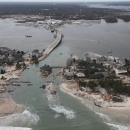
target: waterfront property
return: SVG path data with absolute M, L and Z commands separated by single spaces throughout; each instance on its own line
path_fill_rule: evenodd
M 120 66 L 114 67 L 114 69 L 117 75 L 118 74 L 126 74 L 127 73 L 127 69 L 122 65 Z

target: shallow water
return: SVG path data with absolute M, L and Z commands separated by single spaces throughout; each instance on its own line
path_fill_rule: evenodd
M 54 69 L 52 74 L 46 79 L 39 76 L 38 72 L 39 68 L 45 64 L 48 64 L 54 66 L 65 66 L 66 60 L 70 55 L 75 53 L 80 56 L 83 56 L 84 53 L 88 51 L 92 51 L 96 53 L 102 54 L 106 54 L 106 52 L 111 50 L 114 51 L 114 54 L 121 57 L 129 56 L 130 52 L 128 51 L 129 49 L 129 26 L 130 23 L 125 23 L 121 21 L 117 24 L 106 24 L 103 20 L 101 25 L 96 23 L 95 25 L 86 27 L 86 24 L 74 25 L 64 25 L 66 26 L 61 28 L 64 35 L 64 37 L 60 45 L 43 61 L 42 61 L 37 65 L 30 65 L 29 68 L 24 71 L 21 75 L 19 81 L 29 81 L 34 85 L 28 86 L 25 84 L 21 84 L 21 87 L 16 87 L 13 94 L 13 98 L 18 104 L 22 104 L 26 105 L 25 110 L 22 114 L 16 114 L 5 117 L 0 118 L 0 126 L 26 127 L 33 128 L 33 130 L 58 130 L 56 129 L 63 130 L 102 130 L 129 130 L 130 128 L 128 124 L 130 118 L 122 115 L 118 115 L 107 113 L 102 112 L 99 108 L 91 106 L 90 104 L 87 104 L 83 101 L 78 100 L 70 95 L 64 93 L 59 89 L 59 85 L 61 82 L 60 78 L 56 77 L 55 81 L 52 76 L 57 74 L 58 69 Z M 40 87 L 48 81 L 53 81 L 58 93 L 57 92 L 57 96 L 53 96 L 46 94 L 46 91 L 38 87 Z M 4 45 L 8 45 L 7 40 Z M 125 48 L 121 52 L 120 48 Z M 22 46 L 25 47 L 25 45 L 18 44 Z M 35 42 L 31 49 L 35 46 Z M 51 37 L 52 34 L 49 32 Z M 100 43 L 97 42 L 100 40 Z M 62 55 L 59 54 L 62 53 Z

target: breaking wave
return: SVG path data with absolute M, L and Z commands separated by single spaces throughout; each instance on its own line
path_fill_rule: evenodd
M 103 119 L 104 123 L 110 126 L 111 128 L 111 130 L 130 130 L 130 125 L 127 124 L 125 126 L 124 123 L 118 123 L 116 120 L 112 119 L 113 118 L 105 114 L 97 108 L 94 106 L 90 104 L 85 102 L 82 98 L 76 96 L 70 93 L 69 92 L 70 95 L 80 100 L 82 104 L 83 104 L 92 111 Z
M 32 114 L 30 111 L 26 110 L 22 113 L 18 114 L 13 114 L 8 116 L 0 117 L 0 126 L 12 126 L 16 127 L 14 126 L 24 127 L 24 126 L 28 127 L 32 125 L 36 125 L 40 119 L 38 115 L 36 114 Z
M 113 130 L 130 130 L 130 126 L 119 125 L 115 124 L 107 123 L 105 123 L 113 128 Z
M 64 114 L 67 119 L 72 119 L 76 117 L 75 112 L 71 109 L 60 105 L 59 99 L 58 95 L 55 95 L 47 94 L 47 96 L 49 104 L 50 109 L 51 109 L 59 114 Z M 55 117 L 57 118 L 56 115 Z
M 75 112 L 72 110 L 68 108 L 66 108 L 63 106 L 50 106 L 51 109 L 60 114 L 63 113 L 66 117 L 67 119 L 71 119 L 75 118 Z
M 0 126 L 0 130 L 33 130 L 31 128 L 27 128 L 19 127 L 6 127 Z

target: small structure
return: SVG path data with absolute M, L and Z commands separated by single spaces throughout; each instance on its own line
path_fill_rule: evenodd
M 74 72 L 65 72 L 64 75 L 65 76 L 67 80 L 71 80 L 73 78 L 74 74 Z
M 76 66 L 76 71 L 79 72 L 84 72 L 85 70 L 85 66 L 78 66 L 77 68 Z
M 76 73 L 76 76 L 79 78 L 85 78 L 85 77 L 84 73 L 80 72 Z
M 119 66 L 115 68 L 114 69 L 117 75 L 118 74 L 126 74 L 127 73 L 127 69 L 122 65 L 120 66 Z
M 106 67 L 101 65 L 102 64 L 96 64 L 96 65 L 91 68 L 99 69 L 98 70 L 100 71 L 106 69 Z

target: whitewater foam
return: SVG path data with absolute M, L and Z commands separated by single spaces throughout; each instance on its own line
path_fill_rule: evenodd
M 115 120 L 111 119 L 113 118 L 109 116 L 100 111 L 98 108 L 90 104 L 85 102 L 84 99 L 81 98 L 76 96 L 71 93 L 67 93 L 70 95 L 74 97 L 75 98 L 79 99 L 83 105 L 84 104 L 86 106 L 92 111 L 96 114 L 100 116 L 103 120 L 105 124 L 109 125 L 111 128 L 111 130 L 130 130 L 130 125 L 126 124 L 128 125 L 124 125 L 124 123 L 120 123 L 120 124 Z M 128 118 L 127 115 L 126 118 Z
M 114 130 L 130 130 L 130 126 L 119 125 L 117 124 L 105 123 L 108 125 L 112 127 L 113 127 Z
M 67 119 L 71 119 L 75 118 L 75 112 L 72 110 L 68 108 L 66 108 L 63 106 L 50 106 L 51 109 L 60 114 L 63 113 L 66 117 Z
M 47 94 L 47 96 L 49 104 L 50 109 L 51 109 L 59 114 L 64 114 L 67 119 L 72 119 L 76 117 L 75 112 L 71 109 L 67 107 L 63 106 L 60 105 L 60 103 L 58 95 L 55 95 Z
M 27 128 L 19 127 L 6 127 L 0 126 L 0 130 L 33 130 L 31 128 Z
M 104 121 L 110 122 L 111 121 L 110 117 L 104 114 L 99 112 L 94 112 L 101 117 Z
M 59 116 L 61 115 L 57 114 L 53 117 L 56 118 L 61 117 Z
M 38 115 L 36 114 L 32 114 L 30 111 L 26 110 L 22 113 L 9 115 L 9 116 L 0 117 L 0 125 L 3 126 L 15 126 L 13 127 L 18 126 L 20 127 L 25 126 L 29 127 L 30 126 L 33 124 L 34 125 L 36 125 L 40 119 Z

